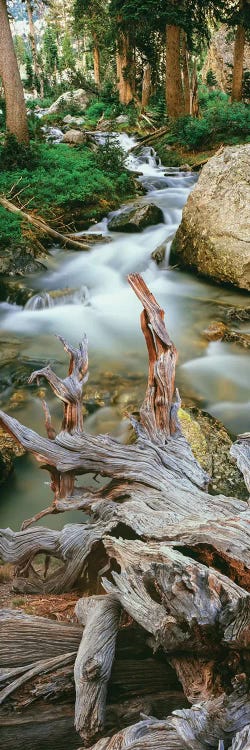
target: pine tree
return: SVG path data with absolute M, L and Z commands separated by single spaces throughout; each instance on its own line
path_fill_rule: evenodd
M 14 46 L 7 11 L 6 0 L 0 0 L 0 75 L 2 79 L 4 89 L 6 106 L 6 126 L 8 131 L 15 136 L 20 143 L 29 143 L 29 138 L 26 109 L 23 89 Z

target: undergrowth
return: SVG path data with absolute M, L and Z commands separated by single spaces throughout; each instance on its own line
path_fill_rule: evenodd
M 10 164 L 8 169 L 0 172 L 0 194 L 6 195 L 11 200 L 15 200 L 20 192 L 20 204 L 25 206 L 25 210 L 36 210 L 49 220 L 57 209 L 61 209 L 60 213 L 76 208 L 86 211 L 86 207 L 98 204 L 103 201 L 109 211 L 109 203 L 118 205 L 122 197 L 128 197 L 134 194 L 135 190 L 133 180 L 124 167 L 124 157 L 122 152 L 109 143 L 106 148 L 93 151 L 85 145 L 77 148 L 70 148 L 65 144 L 50 145 L 44 143 L 36 145 L 36 162 L 31 172 L 27 162 L 25 167 L 21 158 L 21 166 Z M 0 207 L 1 232 L 0 237 L 0 247 L 14 239 L 18 241 L 21 237 L 19 219 L 4 209 Z M 4 150 L 3 146 L 0 150 L 0 163 Z

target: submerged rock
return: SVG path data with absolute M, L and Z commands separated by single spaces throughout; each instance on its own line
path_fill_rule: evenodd
M 69 129 L 63 136 L 62 142 L 64 143 L 73 144 L 81 144 L 86 143 L 87 137 L 84 131 L 82 131 L 74 129 Z
M 186 266 L 192 267 L 202 274 L 221 282 L 229 282 L 243 289 L 250 289 L 250 220 L 249 213 L 250 191 L 249 179 L 250 165 L 250 144 L 227 147 L 219 154 L 211 158 L 202 170 L 199 180 L 189 197 L 183 212 L 182 222 L 176 234 L 172 247 L 172 255 Z
M 164 261 L 166 252 L 166 243 L 163 243 L 157 247 L 151 254 L 151 258 L 158 264 L 162 263 Z
M 145 204 L 138 206 L 134 206 L 121 213 L 117 214 L 110 219 L 108 223 L 108 229 L 112 231 L 125 232 L 139 232 L 149 226 L 164 222 L 164 217 L 160 208 L 153 204 Z

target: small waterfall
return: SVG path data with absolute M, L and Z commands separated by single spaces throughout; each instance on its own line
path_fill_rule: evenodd
M 79 289 L 71 290 L 59 290 L 50 294 L 47 292 L 42 292 L 35 295 L 29 299 L 25 306 L 24 310 L 34 311 L 43 310 L 49 308 L 71 304 L 80 305 L 78 304 L 86 305 L 90 305 L 90 297 L 88 288 L 83 284 Z
M 48 308 L 50 308 L 54 306 L 54 302 L 49 293 L 45 292 L 41 292 L 31 297 L 25 305 L 25 309 L 30 311 L 41 310 Z

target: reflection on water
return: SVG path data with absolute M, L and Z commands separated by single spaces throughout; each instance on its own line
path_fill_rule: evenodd
M 111 241 L 98 243 L 89 253 L 56 250 L 50 270 L 36 278 L 37 294 L 23 310 L 13 305 L 0 304 L 0 320 L 3 339 L 12 335 L 21 341 L 22 357 L 27 361 L 54 362 L 59 375 L 65 375 L 66 357 L 54 335 L 61 334 L 76 344 L 86 331 L 89 341 L 90 363 L 90 381 L 101 382 L 105 371 L 113 373 L 109 402 L 86 420 L 86 430 L 112 432 L 122 439 L 119 426 L 121 417 L 112 404 L 112 390 L 116 388 L 115 377 L 147 372 L 147 359 L 144 341 L 139 324 L 140 304 L 127 283 L 126 275 L 131 272 L 140 272 L 166 312 L 167 327 L 179 350 L 177 381 L 181 388 L 182 396 L 191 398 L 219 418 L 235 433 L 248 429 L 247 416 L 250 367 L 245 351 L 234 344 L 208 343 L 201 333 L 213 319 L 222 319 L 227 306 L 243 305 L 247 295 L 202 280 L 167 265 L 172 238 L 181 219 L 181 211 L 198 176 L 173 168 L 167 170 L 157 163 L 153 149 L 145 148 L 140 156 L 128 155 L 128 166 L 138 172 L 140 181 L 148 191 L 138 202 L 153 202 L 163 210 L 164 223 L 146 229 L 140 234 L 108 233 L 107 218 L 95 226 L 95 231 L 109 236 Z M 1 524 L 17 527 L 21 519 L 48 504 L 49 490 L 43 482 L 43 475 L 35 468 L 31 459 L 24 458 L 18 462 L 15 476 L 3 492 Z M 12 415 L 39 431 L 43 431 L 41 413 L 36 389 L 24 390 L 24 403 L 12 408 Z M 158 267 L 151 258 L 151 253 L 163 243 L 166 247 L 165 261 Z M 60 407 L 52 396 L 48 396 L 53 416 L 59 426 Z M 127 136 L 121 136 L 122 144 L 128 150 L 135 142 Z M 53 517 L 53 526 L 62 526 L 63 516 Z M 8 401 L 2 405 L 8 410 Z M 246 330 L 246 324 L 242 324 L 242 330 Z M 55 291 L 64 290 L 59 295 Z

